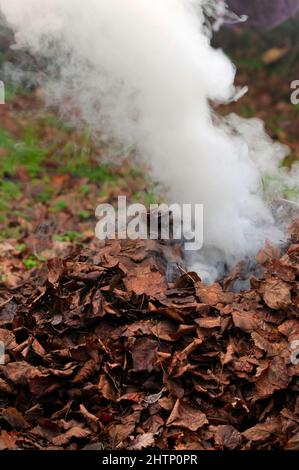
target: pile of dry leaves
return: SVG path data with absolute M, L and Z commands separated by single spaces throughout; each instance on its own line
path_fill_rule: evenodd
M 65 259 L 54 259 L 33 278 L 19 289 L 6 292 L 0 300 L 0 339 L 6 346 L 5 365 L 0 366 L 0 449 L 94 449 L 113 448 L 140 449 L 153 447 L 163 449 L 299 449 L 299 366 L 292 358 L 294 341 L 299 340 L 299 226 L 297 222 L 292 229 L 291 242 L 283 254 L 270 245 L 258 254 L 259 276 L 251 277 L 251 290 L 235 294 L 229 289 L 240 274 L 240 268 L 221 284 L 205 286 L 195 273 L 184 273 L 172 284 L 167 283 L 165 272 L 169 248 L 155 242 L 112 242 L 97 251 L 88 250 L 75 253 Z

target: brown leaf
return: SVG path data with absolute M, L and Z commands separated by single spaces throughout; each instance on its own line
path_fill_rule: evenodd
M 173 323 L 169 321 L 160 321 L 151 328 L 151 333 L 159 339 L 172 342 L 175 341 L 175 335 L 177 331 L 177 326 Z
M 248 429 L 244 432 L 242 434 L 246 439 L 253 442 L 257 442 L 259 441 L 264 442 L 270 438 L 274 435 L 281 433 L 281 423 L 279 419 L 274 418 L 264 423 L 260 423 Z
M 164 374 L 163 378 L 163 382 L 172 396 L 176 398 L 183 398 L 185 392 L 183 387 L 182 386 L 179 381 L 174 380 L 167 375 L 169 374 Z
M 254 312 L 244 311 L 233 311 L 232 313 L 232 317 L 234 325 L 239 329 L 247 333 L 251 333 L 251 332 L 256 330 L 260 328 L 260 323 L 257 316 Z
M 8 422 L 13 429 L 27 429 L 31 426 L 30 425 L 21 412 L 15 408 L 11 407 L 8 407 L 2 411 L 1 416 L 6 422 Z
M 6 365 L 4 369 L 4 373 L 7 379 L 8 379 L 17 385 L 26 385 L 30 379 L 41 375 L 41 372 L 36 368 L 24 361 L 18 362 L 13 362 Z
M 288 341 L 291 341 L 293 339 L 299 338 L 299 324 L 298 320 L 285 320 L 278 328 L 279 332 L 288 338 Z
M 3 430 L 4 431 L 0 431 L 0 451 L 3 450 L 12 450 L 17 449 L 17 445 L 16 443 L 17 439 L 17 435 L 14 433 L 7 432 Z
M 64 261 L 58 258 L 53 258 L 55 259 L 48 260 L 47 264 L 48 270 L 48 279 L 49 283 L 56 287 L 58 286 L 58 282 L 61 276 L 62 276 L 65 269 L 65 266 Z
M 182 314 L 182 312 L 180 312 L 178 308 L 174 308 L 166 307 L 164 308 L 159 308 L 154 310 L 154 313 L 161 316 L 169 318 L 172 320 L 174 320 L 180 323 L 182 323 L 184 322 L 184 318 Z
M 4 342 L 5 350 L 7 350 L 8 351 L 16 347 L 17 345 L 15 341 L 15 336 L 12 332 L 5 329 L 0 329 L 0 340 L 3 344 Z
M 296 434 L 289 439 L 285 447 L 285 449 L 292 450 L 299 450 L 299 432 L 296 433 Z
M 232 426 L 228 425 L 220 425 L 219 427 L 218 425 L 215 435 L 215 443 L 222 448 L 225 448 L 231 450 L 236 449 L 240 444 L 241 440 L 241 436 L 239 432 Z
M 53 438 L 52 441 L 53 444 L 59 446 L 64 446 L 68 444 L 74 439 L 85 439 L 90 436 L 91 432 L 91 431 L 87 430 L 87 429 L 76 426 L 74 426 L 64 433 L 60 435 Z
M 145 398 L 145 394 L 142 392 L 131 392 L 123 394 L 117 401 L 119 402 L 122 401 L 127 401 L 134 402 L 140 404 Z
M 153 415 L 144 422 L 143 427 L 143 431 L 154 435 L 155 434 L 164 426 L 165 422 L 160 416 L 161 415 Z
M 221 363 L 223 366 L 229 363 L 233 360 L 235 352 L 235 348 L 233 344 L 229 343 L 227 347 L 226 352 L 221 352 L 220 359 L 221 357 Z
M 109 430 L 109 434 L 113 444 L 115 446 L 121 443 L 126 440 L 129 436 L 133 434 L 135 429 L 136 425 L 135 423 L 127 422 L 129 423 L 112 425 Z
M 141 295 L 145 294 L 153 297 L 158 294 L 162 291 L 167 288 L 167 283 L 165 277 L 158 272 L 152 272 L 149 266 L 143 267 L 138 267 L 132 272 L 130 272 L 124 281 L 127 290 L 133 292 L 137 295 Z
M 150 447 L 154 446 L 155 442 L 154 434 L 152 433 L 146 433 L 142 434 L 139 434 L 131 443 L 127 448 L 129 450 L 133 450 L 137 451 Z
M 193 272 L 189 272 L 185 274 L 184 274 L 177 279 L 174 285 L 175 290 L 176 289 L 179 289 L 188 287 L 192 287 L 196 284 L 198 284 L 202 282 L 200 277 L 199 277 L 197 273 Z
M 131 350 L 132 357 L 133 361 L 133 370 L 137 372 L 146 371 L 151 372 L 155 366 L 157 353 L 158 349 L 158 343 L 157 341 L 147 337 L 137 338 Z
M 266 244 L 264 248 L 260 250 L 256 257 L 257 262 L 260 264 L 264 264 L 268 261 L 274 258 L 274 259 L 278 259 L 280 256 L 280 250 L 279 248 L 268 241 L 266 241 Z
M 13 394 L 13 388 L 4 380 L 0 378 L 0 393 L 7 395 Z
M 32 343 L 32 350 L 38 355 L 42 357 L 46 355 L 46 352 L 42 345 L 41 345 L 35 338 Z
M 264 291 L 263 296 L 265 303 L 271 308 L 275 310 L 284 309 L 288 307 L 291 303 L 291 297 L 290 288 L 288 284 L 282 281 L 273 279 L 267 281 L 264 287 Z
M 200 301 L 205 304 L 212 306 L 215 306 L 220 303 L 223 304 L 231 304 L 234 300 L 235 295 L 231 292 L 224 292 L 222 288 L 219 284 L 215 284 L 208 286 L 199 283 L 196 287 L 196 294 Z
M 200 328 L 204 328 L 208 329 L 219 328 L 221 325 L 221 317 L 203 317 L 195 320 L 196 324 L 198 324 Z
M 262 56 L 262 62 L 266 65 L 270 65 L 275 63 L 282 59 L 287 53 L 289 51 L 289 47 L 277 48 L 279 47 L 275 47 L 268 49 Z
M 78 371 L 73 380 L 74 385 L 75 384 L 82 383 L 86 381 L 92 377 L 98 370 L 98 367 L 94 360 L 90 359 L 90 360 L 86 362 L 82 368 Z
M 169 426 L 180 427 L 185 428 L 191 431 L 196 431 L 208 423 L 208 421 L 205 414 L 201 412 L 201 411 L 191 407 L 178 399 L 176 402 L 171 414 L 168 419 L 166 424 Z
M 117 401 L 119 397 L 119 393 L 110 377 L 106 374 L 104 374 L 100 376 L 98 387 L 98 388 L 103 397 L 111 401 Z
M 269 365 L 261 374 L 256 381 L 257 398 L 265 398 L 272 395 L 274 391 L 279 390 L 286 389 L 291 379 L 288 373 L 286 365 L 284 361 L 281 357 L 275 356 L 269 364 Z
M 256 346 L 267 353 L 268 356 L 276 356 L 280 354 L 283 351 L 287 349 L 287 345 L 286 342 L 274 343 L 272 343 L 256 332 L 252 332 L 251 336 Z
M 89 412 L 83 404 L 80 404 L 79 408 L 81 413 L 87 424 L 93 432 L 97 433 L 99 428 L 99 418 Z
M 29 380 L 28 379 L 28 384 L 30 392 L 38 398 L 43 397 L 52 393 L 57 390 L 61 387 L 61 382 L 58 378 L 53 375 L 46 375 L 36 376 Z
M 39 424 L 30 431 L 30 433 L 31 433 L 38 437 L 48 441 L 52 443 L 52 439 L 60 434 L 61 434 L 61 429 L 59 425 L 48 419 L 39 419 Z

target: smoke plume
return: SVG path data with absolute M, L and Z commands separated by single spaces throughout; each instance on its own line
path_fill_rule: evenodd
M 26 49 L 47 59 L 47 95 L 50 103 L 66 103 L 66 97 L 79 109 L 82 117 L 93 129 L 108 132 L 123 143 L 137 145 L 139 153 L 150 166 L 153 178 L 167 188 L 168 202 L 204 204 L 205 219 L 204 234 L 205 247 L 196 266 L 200 272 L 205 262 L 220 260 L 230 265 L 245 257 L 254 255 L 268 239 L 277 243 L 284 235 L 276 225 L 265 199 L 263 180 L 266 176 L 277 182 L 282 175 L 279 165 L 288 152 L 286 148 L 270 141 L 258 120 L 245 121 L 234 115 L 225 120 L 216 117 L 211 108 L 211 102 L 226 103 L 235 95 L 234 82 L 235 68 L 222 51 L 213 49 L 206 31 L 202 4 L 213 3 L 202 0 L 0 0 L 0 6 L 9 24 L 15 31 L 16 48 Z M 277 197 L 279 184 L 273 183 L 269 191 Z M 213 272 L 208 268 L 207 277 L 213 277 Z

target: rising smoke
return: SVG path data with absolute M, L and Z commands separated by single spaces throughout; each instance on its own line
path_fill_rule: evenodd
M 166 187 L 169 202 L 186 203 L 203 203 L 205 210 L 205 248 L 196 265 L 196 255 L 191 258 L 200 272 L 204 262 L 215 257 L 231 265 L 244 257 L 254 255 L 267 239 L 277 242 L 283 237 L 282 231 L 275 225 L 272 214 L 265 201 L 262 181 L 265 176 L 276 182 L 283 177 L 279 165 L 288 152 L 282 145 L 272 143 L 257 120 L 247 121 L 233 115 L 224 121 L 214 115 L 209 104 L 213 101 L 220 103 L 229 101 L 235 94 L 234 84 L 235 68 L 223 52 L 212 48 L 204 24 L 203 3 L 208 4 L 206 0 L 0 0 L 0 6 L 8 22 L 15 32 L 16 48 L 26 48 L 48 60 L 47 90 L 49 103 L 65 103 L 68 97 L 80 109 L 82 118 L 95 130 L 105 130 L 122 142 L 137 145 L 140 155 L 151 166 L 153 178 Z M 277 196 L 277 185 L 273 183 L 270 190 Z M 208 269 L 208 276 L 213 277 L 212 271 Z M 292 185 L 295 178 L 289 176 Z

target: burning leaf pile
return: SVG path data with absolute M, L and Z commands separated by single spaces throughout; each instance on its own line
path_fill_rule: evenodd
M 283 253 L 270 245 L 258 254 L 259 276 L 251 277 L 251 289 L 237 293 L 229 290 L 240 274 L 239 269 L 221 284 L 204 285 L 195 273 L 181 273 L 173 283 L 168 283 L 165 274 L 170 248 L 155 242 L 110 242 L 99 250 L 82 250 L 64 259 L 53 259 L 40 271 L 38 276 L 17 290 L 11 290 L 2 297 L 0 304 L 0 339 L 5 345 L 5 365 L 0 366 L 0 449 L 141 449 L 146 448 L 175 449 L 299 449 L 299 365 L 292 345 L 299 339 L 299 223 L 293 226 L 290 243 Z M 179 262 L 179 255 L 173 255 L 174 262 Z

